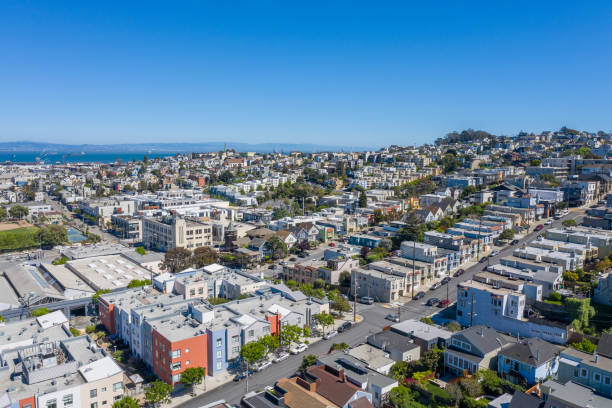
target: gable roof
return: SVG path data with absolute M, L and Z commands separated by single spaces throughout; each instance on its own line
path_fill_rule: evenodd
M 307 370 L 308 374 L 317 379 L 316 393 L 327 399 L 342 408 L 360 388 L 348 381 L 345 376 L 343 370 L 339 371 L 327 366 L 312 366 Z
M 473 352 L 475 347 L 483 356 L 495 350 L 500 348 L 500 341 L 502 346 L 509 343 L 503 335 L 490 327 L 482 326 L 473 326 L 457 333 L 453 337 L 463 338 L 463 340 L 469 342 L 472 346 L 472 350 Z
M 539 338 L 533 338 L 525 339 L 504 349 L 500 354 L 531 366 L 536 367 L 541 365 L 549 361 L 563 349 L 563 347 L 552 344 Z
M 515 391 L 509 404 L 508 408 L 539 408 L 543 406 L 545 402 L 541 399 L 535 396 L 530 395 L 519 391 Z

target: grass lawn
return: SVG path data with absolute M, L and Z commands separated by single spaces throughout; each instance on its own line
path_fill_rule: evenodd
M 8 251 L 25 249 L 39 246 L 38 233 L 38 227 L 25 227 L 4 231 L 0 231 L 0 251 Z
M 427 383 L 424 387 L 425 389 L 433 394 L 443 398 L 450 398 L 449 394 L 443 389 L 433 384 L 429 383 Z

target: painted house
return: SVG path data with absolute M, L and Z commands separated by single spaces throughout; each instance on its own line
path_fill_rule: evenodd
M 556 375 L 559 364 L 559 355 L 563 348 L 545 341 L 538 338 L 530 338 L 511 345 L 499 352 L 498 357 L 498 373 L 501 377 L 519 385 L 530 386 L 545 380 Z

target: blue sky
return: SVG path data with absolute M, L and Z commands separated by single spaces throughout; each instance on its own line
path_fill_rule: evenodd
M 589 130 L 611 130 L 612 2 L 519 2 L 337 2 L 245 2 L 67 2 L 7 1 L 0 2 L 0 141 L 25 140 L 69 143 L 176 142 L 218 141 L 315 143 L 354 146 L 425 143 L 452 131 L 471 127 L 501 134 L 556 129 L 564 125 Z

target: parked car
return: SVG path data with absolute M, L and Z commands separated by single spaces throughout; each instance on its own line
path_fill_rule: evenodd
M 275 363 L 278 363 L 287 359 L 288 357 L 289 359 L 290 354 L 286 352 L 281 352 L 275 356 L 272 361 Z
M 541 225 L 537 225 L 535 228 L 535 231 L 541 231 L 544 227 L 544 225 L 540 224 Z
M 243 380 L 245 377 L 246 379 L 246 372 L 241 372 L 237 374 L 236 374 L 234 378 L 233 379 L 234 382 L 237 382 Z M 251 370 L 249 370 L 249 376 L 253 374 L 253 371 Z
M 338 332 L 340 332 L 340 333 L 347 330 L 351 328 L 352 324 L 353 323 L 346 321 L 348 322 L 343 323 L 339 328 L 338 326 Z
M 443 308 L 448 306 L 450 303 L 450 301 L 446 299 L 442 299 L 437 305 L 439 308 Z
M 430 298 L 426 303 L 427 306 L 433 306 L 439 303 L 440 301 L 439 299 L 434 297 L 435 298 Z
M 552 220 L 547 220 L 545 223 L 545 225 L 552 225 Z
M 463 269 L 458 269 L 454 274 L 453 276 L 456 277 L 458 277 L 464 274 L 465 272 L 465 270 Z
M 384 318 L 386 319 L 395 322 L 400 322 L 400 320 L 398 316 L 394 314 L 389 314 Z
M 420 291 L 418 292 L 414 295 L 414 299 L 418 299 L 416 300 L 423 298 L 425 296 L 425 292 L 424 291 Z
M 329 244 L 330 247 L 334 247 L 337 245 L 335 243 L 331 242 Z
M 442 279 L 441 284 L 446 284 L 451 281 L 451 277 L 446 277 Z
M 360 303 L 366 304 L 370 305 L 374 303 L 374 298 L 366 296 L 367 297 L 362 297 L 358 299 Z
M 518 239 L 514 239 L 511 243 L 511 245 L 516 245 L 520 242 L 519 241 Z
M 299 258 L 306 258 L 307 256 L 307 254 L 303 252 L 300 252 L 298 255 Z
M 306 351 L 308 347 L 307 345 L 303 343 L 299 343 L 290 348 L 290 353 L 295 355 L 300 353 Z
M 489 256 L 489 257 L 493 257 L 499 255 L 500 251 L 499 253 L 499 250 L 495 250 L 491 252 Z
M 479 263 L 483 263 L 486 262 L 487 258 L 488 257 L 482 257 L 479 261 Z
M 292 256 L 289 260 L 292 262 L 298 261 L 297 260 L 297 258 L 293 257 Z
M 331 330 L 322 337 L 326 340 L 328 340 L 337 335 L 338 335 L 338 331 L 336 330 Z
M 435 282 L 431 287 L 430 290 L 435 290 L 441 287 L 443 285 L 439 282 Z
M 255 372 L 259 372 L 272 365 L 272 362 L 268 361 L 263 361 L 254 365 L 254 370 Z

